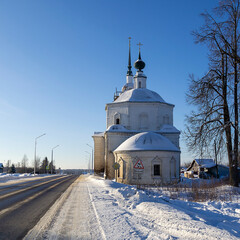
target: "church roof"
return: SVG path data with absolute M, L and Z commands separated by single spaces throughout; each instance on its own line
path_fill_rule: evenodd
M 114 125 L 109 126 L 106 131 L 113 132 L 127 132 L 130 130 L 126 129 L 123 125 L 118 124 L 114 124 Z
M 144 132 L 135 135 L 131 137 L 124 141 L 121 145 L 116 148 L 114 152 L 123 151 L 165 151 L 180 152 L 180 151 L 170 140 L 163 136 L 159 134 L 157 134 L 153 132 Z
M 122 93 L 114 102 L 114 103 L 123 102 L 157 102 L 166 103 L 161 96 L 157 93 L 148 89 L 144 88 L 136 88 L 138 89 L 134 89 L 128 90 Z
M 161 133 L 165 133 L 165 134 L 170 133 L 173 134 L 171 133 L 175 133 L 179 134 L 180 132 L 177 128 L 171 125 L 165 124 L 164 124 L 160 130 L 159 132 Z

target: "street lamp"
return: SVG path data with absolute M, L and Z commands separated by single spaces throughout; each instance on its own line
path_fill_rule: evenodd
M 53 172 L 53 150 L 58 147 L 60 146 L 58 145 L 56 145 L 56 146 L 52 148 L 51 157 L 51 175 Z
M 92 171 L 94 174 L 94 169 L 93 156 L 93 147 L 91 145 L 87 144 L 85 145 L 89 146 L 92 150 Z
M 37 139 L 47 134 L 45 133 L 35 138 L 35 146 L 34 159 L 34 174 L 35 176 L 36 168 L 36 151 L 37 143 Z
M 89 173 L 90 171 L 90 163 L 91 153 L 88 152 L 88 151 L 84 151 L 90 155 L 89 160 Z

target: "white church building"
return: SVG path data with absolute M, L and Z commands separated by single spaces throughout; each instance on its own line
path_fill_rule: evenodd
M 180 131 L 173 126 L 173 111 L 174 105 L 166 102 L 163 99 L 158 93 L 147 89 L 147 78 L 143 72 L 145 65 L 141 58 L 140 47 L 138 60 L 133 64 L 137 71 L 134 77 L 132 73 L 130 45 L 129 43 L 129 52 L 128 69 L 126 79 L 126 83 L 123 87 L 121 92 L 114 95 L 114 101 L 110 103 L 106 104 L 106 130 L 103 132 L 95 132 L 93 136 L 94 142 L 94 172 L 97 174 L 104 173 L 104 176 L 109 179 L 114 179 L 118 182 L 129 184 L 145 184 L 168 183 L 179 181 L 180 167 L 180 154 L 179 141 Z

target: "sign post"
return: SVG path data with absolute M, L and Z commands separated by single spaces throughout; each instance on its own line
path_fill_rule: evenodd
M 116 171 L 120 168 L 120 164 L 116 162 L 115 161 L 112 167 L 114 168 L 115 172 L 115 180 L 117 180 L 117 178 Z
M 137 188 L 139 188 L 139 174 L 143 172 L 144 168 L 142 161 L 139 159 L 135 164 L 133 167 L 134 169 L 137 173 Z

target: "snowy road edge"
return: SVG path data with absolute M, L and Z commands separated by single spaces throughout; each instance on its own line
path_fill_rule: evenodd
M 65 201 L 70 194 L 72 190 L 73 186 L 78 179 L 78 177 L 56 201 L 52 206 L 43 216 L 39 221 L 26 235 L 23 239 L 23 240 L 42 239 L 41 236 L 44 232 L 45 228 L 46 230 L 52 222 L 55 216 L 58 212 L 58 211 Z
M 94 210 L 95 215 L 99 225 L 99 228 L 101 232 L 102 238 L 105 240 L 107 239 L 104 231 L 101 225 L 99 216 L 96 209 L 92 196 L 90 192 L 88 184 L 87 183 L 87 187 L 90 199 Z

